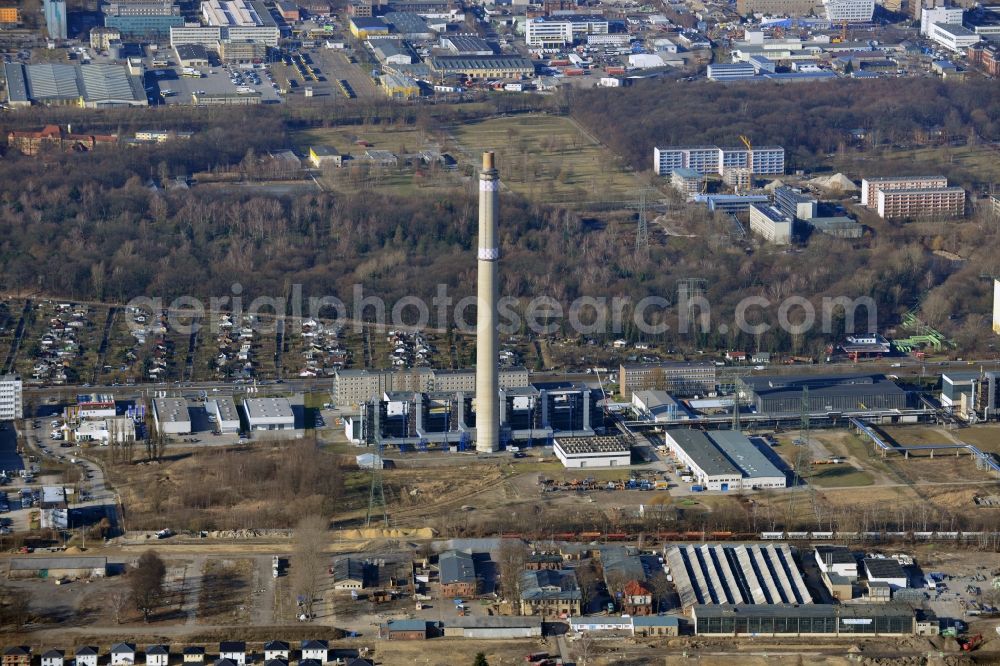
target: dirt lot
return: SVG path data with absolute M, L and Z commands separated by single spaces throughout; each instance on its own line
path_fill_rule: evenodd
M 207 624 L 239 625 L 246 624 L 250 617 L 248 602 L 253 579 L 253 561 L 248 559 L 210 559 L 205 562 L 202 572 L 202 583 L 197 614 L 200 621 Z

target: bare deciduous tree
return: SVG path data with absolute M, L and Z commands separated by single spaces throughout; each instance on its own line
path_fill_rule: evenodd
M 116 624 L 121 624 L 125 615 L 126 610 L 130 601 L 130 596 L 127 591 L 121 590 L 113 593 L 109 600 L 109 607 L 111 610 Z
M 528 555 L 527 545 L 519 539 L 506 539 L 501 542 L 498 558 L 501 592 L 503 597 L 515 608 L 519 608 L 519 604 L 521 589 L 521 575 L 524 570 Z
M 132 599 L 136 607 L 143 615 L 144 621 L 148 622 L 154 610 L 163 604 L 165 594 L 164 585 L 166 570 L 164 562 L 155 551 L 149 550 L 141 555 L 136 565 L 129 573 L 129 584 Z
M 295 544 L 291 563 L 292 591 L 301 605 L 303 613 L 312 618 L 314 614 L 314 605 L 320 592 L 326 558 L 324 551 L 327 541 L 328 521 L 317 514 L 302 518 L 297 525 L 294 532 Z

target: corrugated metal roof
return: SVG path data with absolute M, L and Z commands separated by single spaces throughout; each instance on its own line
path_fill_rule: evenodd
M 29 101 L 26 75 L 24 66 L 18 63 L 5 63 L 4 68 L 9 101 L 15 103 L 20 102 L 24 103 Z
M 51 99 L 69 99 L 81 97 L 81 89 L 76 66 L 60 64 L 38 64 L 27 66 L 28 88 L 31 98 L 38 100 Z
M 11 570 L 18 570 L 25 571 L 45 569 L 88 569 L 105 568 L 107 564 L 107 557 L 52 557 L 30 558 L 16 558 L 11 561 L 10 566 Z
M 112 101 L 139 101 L 126 69 L 118 65 L 91 64 L 79 67 L 83 83 L 84 97 L 87 102 Z
M 730 461 L 740 468 L 748 478 L 785 478 L 785 473 L 763 454 L 752 441 L 740 432 L 732 431 L 713 431 L 707 435 Z

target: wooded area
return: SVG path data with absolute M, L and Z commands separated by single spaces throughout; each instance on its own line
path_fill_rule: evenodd
M 354 283 L 391 304 L 405 294 L 430 299 L 441 282 L 455 300 L 473 294 L 477 196 L 472 186 L 395 197 L 371 187 L 346 196 L 292 188 L 282 195 L 250 186 L 198 185 L 189 190 L 154 191 L 148 184 L 197 173 L 249 174 L 268 151 L 289 147 L 289 131 L 306 127 L 373 121 L 434 126 L 497 113 L 497 106 L 481 104 L 451 107 L 373 106 L 362 111 L 333 109 L 324 118 L 314 110 L 165 110 L 154 120 L 112 111 L 83 116 L 76 109 L 49 109 L 5 116 L 6 129 L 37 127 L 39 123 L 75 121 L 74 132 L 117 131 L 122 134 L 148 127 L 195 130 L 193 138 L 159 145 L 27 157 L 9 152 L 0 165 L 0 261 L 6 267 L 0 288 L 9 293 L 38 293 L 75 299 L 122 302 L 136 296 L 228 296 L 233 282 L 242 284 L 245 304 L 258 295 L 285 297 L 293 283 L 301 284 L 304 297 L 334 295 L 350 304 Z M 501 293 L 526 301 L 538 295 L 553 296 L 566 306 L 578 296 L 627 297 L 634 303 L 651 294 L 674 300 L 678 279 L 704 277 L 715 322 L 730 321 L 738 299 L 760 294 L 774 301 L 796 294 L 817 304 L 823 296 L 874 297 L 883 328 L 923 301 L 925 320 L 956 337 L 963 347 L 985 346 L 990 296 L 980 274 L 1000 274 L 1000 261 L 989 249 L 998 239 L 997 224 L 983 216 L 959 224 L 882 225 L 856 242 L 814 234 L 806 247 L 790 253 L 763 247 L 752 253 L 724 239 L 721 222 L 692 207 L 687 213 L 694 237 L 666 236 L 652 224 L 650 257 L 635 253 L 635 212 L 623 211 L 591 220 L 584 214 L 532 203 L 505 191 L 500 215 L 504 262 Z M 646 81 L 615 93 L 579 92 L 534 103 L 554 110 L 569 103 L 575 117 L 637 169 L 648 169 L 654 144 L 736 143 L 738 134 L 751 134 L 755 144 L 778 143 L 788 150 L 790 168 L 814 168 L 831 151 L 844 150 L 844 133 L 858 126 L 887 141 L 911 143 L 933 127 L 961 133 L 968 141 L 1000 138 L 1000 99 L 987 81 L 958 85 L 915 79 L 786 86 L 723 86 Z M 690 339 L 671 331 L 652 341 L 683 349 L 711 346 L 818 353 L 843 330 L 792 337 L 777 330 L 752 339 L 715 331 Z M 594 337 L 643 338 L 633 327 Z M 958 262 L 933 253 L 944 249 L 967 260 Z M 970 188 L 974 175 L 948 174 Z M 762 316 L 775 324 L 777 305 Z M 637 117 L 634 109 L 654 109 Z

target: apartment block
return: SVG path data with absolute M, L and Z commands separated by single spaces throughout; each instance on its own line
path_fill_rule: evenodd
M 947 179 L 943 176 L 905 176 L 901 177 L 895 177 L 863 179 L 861 191 L 861 201 L 869 208 L 876 209 L 878 205 L 878 192 L 885 190 L 909 190 L 947 187 Z
M 932 217 L 936 218 L 959 217 L 964 216 L 966 191 L 959 187 L 939 187 L 931 188 L 896 190 L 882 190 L 878 192 L 877 211 L 880 217 L 888 219 L 919 218 Z
M 0 420 L 13 420 L 22 418 L 22 381 L 17 375 L 0 375 Z
M 677 169 L 691 169 L 703 175 L 710 173 L 724 175 L 727 168 L 745 167 L 750 166 L 754 175 L 782 175 L 785 169 L 785 150 L 781 147 L 764 146 L 753 149 L 711 146 L 698 146 L 694 147 L 654 147 L 654 171 L 661 176 L 667 176 Z

